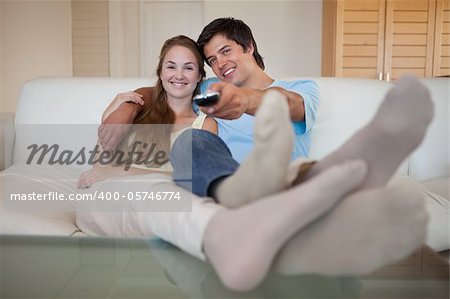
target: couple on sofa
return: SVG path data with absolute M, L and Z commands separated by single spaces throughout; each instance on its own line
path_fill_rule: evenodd
M 96 167 L 80 176 L 79 187 L 85 188 L 100 180 L 113 176 L 160 172 L 171 173 L 180 186 L 174 185 L 171 179 L 159 183 L 189 195 L 192 190 L 192 212 L 164 213 L 138 213 L 124 210 L 121 221 L 113 221 L 106 216 L 84 211 L 77 214 L 77 225 L 89 234 L 105 234 L 124 230 L 112 228 L 134 220 L 142 234 L 154 234 L 199 258 L 209 260 L 224 284 L 234 290 L 250 290 L 260 283 L 270 269 L 286 274 L 312 273 L 337 274 L 364 274 L 408 254 L 424 242 L 427 218 L 419 187 L 410 182 L 402 182 L 385 186 L 401 163 L 422 141 L 434 113 L 428 90 L 412 77 L 402 78 L 387 95 L 374 118 L 337 150 L 318 162 L 309 162 L 304 159 L 291 160 L 308 154 L 309 132 L 313 124 L 318 105 L 318 89 L 313 81 L 275 81 L 264 72 L 264 65 L 249 27 L 239 20 L 224 18 L 214 20 L 204 28 L 197 42 L 199 50 L 190 38 L 179 36 L 168 40 L 163 46 L 157 71 L 158 81 L 155 88 L 143 88 L 117 96 L 104 114 L 104 125 L 99 129 L 100 144 L 107 150 L 114 149 L 123 135 L 113 131 L 107 124 L 135 122 L 139 124 L 158 123 L 173 125 L 187 125 L 194 129 L 171 132 L 161 144 L 170 151 L 170 165 L 162 169 L 138 166 L 126 171 L 119 167 Z M 208 89 L 221 92 L 219 104 L 199 108 L 216 119 L 194 110 L 190 101 L 199 88 L 204 92 Z M 211 66 L 218 79 L 202 81 L 204 75 L 203 60 Z M 132 134 L 120 144 L 128 147 L 137 135 Z M 180 179 L 192 173 L 192 185 L 186 185 Z M 146 188 L 153 188 L 150 181 Z M 192 158 L 192 164 L 184 162 Z

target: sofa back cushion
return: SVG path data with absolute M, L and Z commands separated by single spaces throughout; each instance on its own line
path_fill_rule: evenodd
M 59 144 L 64 149 L 76 151 L 83 147 L 93 148 L 97 140 L 97 130 L 103 112 L 114 97 L 119 93 L 154 84 L 155 79 L 139 78 L 64 78 L 59 77 L 35 79 L 24 84 L 20 93 L 15 121 L 16 136 L 14 150 L 14 163 L 26 162 L 30 154 L 30 144 Z M 393 84 L 382 81 L 366 79 L 313 77 L 319 86 L 321 97 L 317 119 L 311 135 L 312 139 L 310 157 L 314 159 L 320 159 L 337 148 L 373 117 L 384 96 Z M 412 155 L 410 159 L 409 171 L 412 176 L 422 181 L 440 177 L 449 177 L 449 112 L 448 108 L 450 79 L 422 79 L 430 89 L 435 105 L 435 116 L 423 144 Z M 408 172 L 408 160 L 401 167 L 402 172 Z M 73 165 L 79 168 L 88 169 L 89 165 Z
M 384 81 L 368 79 L 344 78 L 331 78 L 323 77 L 314 79 L 320 87 L 321 98 L 316 123 L 311 132 L 311 144 L 310 157 L 314 159 L 320 159 L 338 148 L 358 130 L 370 121 L 375 114 L 385 95 L 393 85 Z M 406 174 L 408 170 L 408 160 L 406 159 L 399 168 L 400 173 Z
M 423 142 L 415 152 L 410 156 L 410 165 L 409 174 L 413 177 L 421 181 L 426 181 L 439 178 L 444 178 L 449 177 L 450 171 L 450 149 L 449 145 L 450 139 L 450 125 L 449 121 L 450 115 L 449 105 L 450 97 L 450 78 L 425 78 L 420 80 L 429 88 L 434 105 L 434 116 Z
M 34 144 L 51 146 L 55 144 L 59 145 L 59 155 L 65 150 L 72 151 L 75 155 L 84 147 L 92 150 L 97 141 L 97 128 L 101 121 L 101 115 L 111 101 L 118 93 L 136 89 L 140 87 L 153 85 L 154 80 L 144 78 L 59 78 L 42 78 L 29 81 L 24 84 L 20 92 L 15 121 L 16 138 L 14 148 L 13 163 L 25 163 L 30 157 L 31 150 L 29 146 Z M 91 168 L 89 164 L 79 165 L 72 163 L 71 166 L 84 169 Z M 32 162 L 36 162 L 39 155 L 37 154 Z

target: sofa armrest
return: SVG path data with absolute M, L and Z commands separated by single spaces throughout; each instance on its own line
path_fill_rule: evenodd
M 1 131 L 0 138 L 0 171 L 5 169 L 12 165 L 13 155 L 13 150 L 15 134 L 14 127 L 14 113 L 2 113 L 0 116 L 0 133 Z

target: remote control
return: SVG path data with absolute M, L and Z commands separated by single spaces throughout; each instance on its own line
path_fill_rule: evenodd
M 206 94 L 200 94 L 196 95 L 193 99 L 195 103 L 199 106 L 211 106 L 215 104 L 219 101 L 220 95 L 220 93 L 218 92 L 209 92 Z

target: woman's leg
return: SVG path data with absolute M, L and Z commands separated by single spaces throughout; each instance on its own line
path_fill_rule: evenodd
M 108 180 L 95 184 L 84 191 L 92 194 L 111 193 L 117 192 L 118 194 L 136 196 L 145 192 L 154 194 L 176 194 L 178 198 L 186 203 L 179 207 L 177 202 L 173 200 L 166 205 L 159 200 L 157 207 L 153 200 L 136 200 L 120 199 L 119 202 L 102 201 L 82 202 L 77 205 L 76 218 L 77 225 L 81 230 L 89 235 L 96 235 L 118 237 L 149 237 L 156 236 L 179 247 L 186 252 L 202 260 L 206 259 L 202 246 L 203 234 L 211 218 L 218 212 L 225 208 L 216 204 L 209 198 L 199 198 L 183 188 L 179 187 L 168 177 L 157 175 L 142 175 Z

